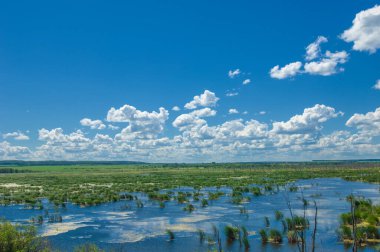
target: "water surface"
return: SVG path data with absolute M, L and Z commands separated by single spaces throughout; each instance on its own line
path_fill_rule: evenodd
M 158 203 L 150 200 L 143 194 L 135 194 L 144 204 L 144 208 L 137 208 L 135 201 L 123 201 L 85 208 L 69 203 L 65 209 L 56 209 L 48 202 L 44 200 L 44 210 L 27 209 L 19 205 L 0 207 L 0 216 L 17 223 L 27 223 L 34 216 L 43 215 L 46 209 L 51 213 L 58 211 L 63 219 L 62 223 L 50 223 L 46 222 L 38 226 L 39 233 L 48 238 L 53 247 L 65 251 L 72 251 L 75 246 L 85 243 L 95 243 L 106 250 L 113 249 L 117 251 L 207 251 L 213 248 L 206 242 L 200 243 L 197 230 L 202 228 L 209 236 L 213 235 L 212 226 L 214 225 L 219 228 L 224 251 L 244 251 L 237 242 L 230 244 L 226 242 L 223 230 L 225 225 L 244 226 L 248 229 L 251 251 L 298 251 L 294 245 L 288 245 L 285 234 L 283 244 L 279 245 L 269 244 L 263 246 L 257 231 L 265 227 L 264 220 L 265 215 L 270 218 L 271 228 L 283 229 L 281 223 L 275 220 L 274 213 L 277 209 L 282 211 L 286 217 L 289 213 L 285 198 L 289 197 L 295 214 L 303 214 L 301 198 L 303 196 L 311 202 L 315 200 L 318 206 L 318 218 L 317 251 L 350 251 L 337 241 L 336 231 L 339 226 L 339 214 L 349 211 L 349 205 L 344 198 L 351 193 L 371 199 L 376 204 L 380 203 L 379 185 L 357 182 L 348 182 L 341 179 L 323 179 L 300 180 L 294 184 L 303 189 L 292 193 L 281 190 L 277 193 L 255 197 L 248 193 L 252 201 L 239 205 L 232 204 L 229 196 L 223 196 L 214 201 L 209 201 L 209 206 L 204 208 L 200 207 L 200 202 L 192 202 L 197 209 L 191 213 L 182 210 L 186 204 L 179 204 L 175 201 L 166 202 L 165 208 L 161 209 Z M 175 233 L 175 241 L 169 241 L 165 232 L 168 228 Z M 312 225 L 314 210 L 311 204 L 307 212 Z M 247 215 L 240 213 L 240 207 L 245 207 L 248 211 Z M 361 248 L 361 251 L 375 251 L 374 247 Z M 190 188 L 180 188 L 176 191 L 195 191 Z M 230 188 L 219 188 L 223 192 L 232 193 Z M 200 192 L 215 191 L 215 188 L 205 188 Z

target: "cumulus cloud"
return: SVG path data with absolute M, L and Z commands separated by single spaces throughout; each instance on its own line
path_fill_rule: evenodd
M 380 135 L 380 107 L 373 112 L 369 112 L 365 114 L 361 114 L 357 113 L 352 116 L 346 123 L 346 126 L 350 127 L 354 127 L 358 129 L 360 131 L 366 134 L 368 134 L 372 136 L 376 136 Z
M 325 122 L 330 119 L 335 118 L 344 113 L 340 112 L 336 112 L 334 108 L 323 105 L 317 104 L 313 107 L 304 109 L 303 114 L 294 116 L 289 120 L 285 122 L 274 122 L 272 132 L 280 134 L 299 134 L 312 133 L 322 129 L 321 123 Z
M 306 54 L 305 59 L 308 61 L 313 60 L 319 57 L 321 52 L 320 45 L 320 44 L 325 43 L 328 41 L 326 37 L 322 36 L 318 36 L 318 37 L 313 43 L 309 44 L 306 48 Z
M 229 70 L 228 74 L 229 78 L 232 78 L 230 79 L 234 78 L 240 74 L 241 74 L 241 73 L 240 69 L 236 69 L 234 70 Z
M 174 111 L 180 111 L 180 108 L 177 106 L 175 106 L 171 109 Z
M 266 113 L 266 111 L 260 111 L 259 114 L 261 115 L 265 115 Z
M 229 109 L 228 113 L 231 114 L 237 114 L 240 112 L 236 109 L 234 108 L 230 108 L 232 109 Z
M 66 134 L 64 132 L 62 128 L 57 128 L 49 130 L 44 128 L 39 130 L 39 140 L 44 142 L 43 144 L 37 147 L 32 156 L 35 159 L 45 159 L 85 160 L 99 160 L 99 159 L 103 160 L 114 159 L 122 156 L 128 153 L 129 147 L 124 143 L 117 144 L 116 140 L 105 134 L 97 134 L 92 138 L 86 136 L 85 133 L 79 130 Z
M 309 44 L 306 48 L 305 63 L 299 61 L 288 64 L 281 68 L 278 64 L 270 70 L 270 77 L 278 79 L 283 79 L 296 76 L 298 74 L 306 74 L 326 76 L 332 75 L 341 72 L 345 69 L 340 65 L 347 62 L 349 54 L 345 51 L 332 52 L 328 50 L 322 55 L 320 45 L 327 42 L 327 38 L 323 36 L 319 36 L 313 43 Z M 304 66 L 302 70 L 302 65 Z
M 4 134 L 3 133 L 3 138 L 5 139 L 9 138 L 17 140 L 29 140 L 29 136 L 28 136 L 21 132 L 12 132 Z
M 377 157 L 380 153 L 380 145 L 378 141 L 380 134 L 380 107 L 371 113 L 355 114 L 346 122 L 347 130 L 340 130 L 325 134 L 323 127 L 324 123 L 343 114 L 328 106 L 317 104 L 312 107 L 304 109 L 303 113 L 294 115 L 283 121 L 276 121 L 270 124 L 249 118 L 246 120 L 238 119 L 219 122 L 209 119 L 217 115 L 217 111 L 209 107 L 200 108 L 188 111 L 175 118 L 172 124 L 174 132 L 172 136 L 165 135 L 165 128 L 168 118 L 168 112 L 162 108 L 153 112 L 141 111 L 130 105 L 125 105 L 117 109 L 112 107 L 108 112 L 107 121 L 119 123 L 115 126 L 107 123 L 107 127 L 118 131 L 112 134 L 89 134 L 85 131 L 64 132 L 63 128 L 39 129 L 38 136 L 41 144 L 33 149 L 23 146 L 16 146 L 5 141 L 0 143 L 0 159 L 18 159 L 97 160 L 137 160 L 151 162 L 165 162 L 224 161 L 283 160 L 354 157 L 355 155 Z M 232 108 L 229 113 L 239 112 Z M 93 120 L 87 123 L 91 128 Z M 266 114 L 262 111 L 255 114 Z M 126 124 L 119 129 L 116 127 Z M 199 100 L 204 99 L 199 96 Z
M 112 122 L 125 122 L 130 124 L 121 132 L 125 135 L 128 135 L 128 138 L 152 138 L 161 133 L 164 129 L 165 123 L 169 116 L 169 112 L 163 107 L 159 108 L 159 112 L 153 111 L 154 112 L 142 111 L 137 109 L 133 106 L 127 104 L 117 109 L 113 107 L 108 111 L 107 117 L 107 121 Z
M 206 123 L 206 121 L 200 118 L 206 117 L 210 117 L 215 116 L 217 112 L 216 111 L 209 108 L 202 108 L 204 109 L 195 110 L 191 112 L 186 114 L 182 114 L 175 119 L 172 124 L 175 127 L 181 129 L 179 130 L 184 130 L 190 127 L 193 127 L 198 125 L 202 125 Z
M 302 63 L 299 61 L 291 63 L 290 63 L 280 68 L 280 66 L 278 65 L 274 66 L 270 71 L 270 76 L 273 78 L 279 79 L 283 79 L 295 76 L 296 75 L 301 72 Z
M 96 129 L 101 130 L 106 128 L 106 125 L 100 120 L 92 120 L 88 118 L 84 118 L 80 120 L 80 124 L 83 126 L 90 127 L 92 129 Z
M 247 85 L 252 82 L 251 81 L 250 79 L 246 79 L 242 82 L 244 86 L 245 85 Z
M 81 159 L 91 158 L 96 159 L 130 159 L 148 161 L 179 161 L 210 160 L 228 161 L 270 160 L 274 158 L 285 160 L 295 160 L 306 154 L 306 159 L 342 155 L 352 155 L 352 153 L 369 153 L 377 156 L 380 152 L 380 147 L 372 142 L 374 134 L 368 135 L 366 131 L 378 128 L 380 108 L 374 112 L 366 114 L 354 115 L 346 125 L 359 131 L 353 134 L 347 131 L 336 131 L 326 135 L 321 133 L 323 123 L 342 114 L 331 107 L 317 104 L 313 107 L 305 109 L 302 114 L 292 116 L 289 120 L 282 122 L 273 122 L 271 129 L 268 124 L 251 119 L 246 121 L 239 119 L 226 121 L 213 126 L 209 125 L 206 119 L 215 116 L 217 112 L 210 108 L 202 108 L 179 116 L 172 122 L 173 126 L 179 130 L 179 134 L 169 137 L 160 137 L 155 135 L 150 138 L 143 138 L 137 137 L 126 128 L 113 137 L 99 133 L 95 137 L 89 138 L 81 130 L 65 134 L 61 128 L 51 129 L 41 129 L 39 133 L 39 139 L 44 142 L 32 154 L 28 154 L 28 149 L 18 149 L 25 154 L 40 158 Z M 3 144 L 6 148 L 9 157 L 11 145 Z M 6 152 L 0 149 L 0 156 Z
M 4 142 L 0 142 L 0 158 L 1 160 L 16 159 L 20 159 L 29 158 L 31 153 L 30 149 L 26 147 L 22 146 L 17 146 L 13 145 L 6 141 L 2 141 Z
M 217 112 L 216 111 L 209 108 L 202 108 L 204 109 L 195 110 L 190 113 L 188 113 L 197 117 L 210 117 L 215 116 Z
M 55 128 L 50 130 L 43 128 L 39 130 L 39 140 L 43 141 L 52 142 L 88 142 L 88 140 L 85 136 L 83 132 L 80 130 L 78 130 L 67 135 L 64 132 L 62 128 Z
M 379 80 L 378 79 L 376 83 L 373 87 L 374 89 L 379 90 L 380 90 L 380 79 Z
M 371 53 L 375 53 L 380 47 L 380 6 L 376 5 L 373 7 L 362 11 L 356 14 L 356 16 L 352 23 L 351 27 L 343 32 L 341 36 L 342 39 L 347 42 L 354 42 L 353 49 L 359 51 L 367 51 Z
M 194 109 L 200 106 L 207 107 L 212 107 L 216 105 L 219 99 L 214 93 L 208 90 L 205 90 L 203 94 L 194 96 L 193 100 L 188 103 L 186 103 L 184 107 L 187 109 Z
M 328 76 L 345 70 L 342 67 L 338 68 L 338 64 L 342 64 L 346 63 L 348 58 L 348 54 L 346 51 L 342 51 L 333 53 L 327 50 L 325 56 L 321 59 L 322 60 L 309 62 L 304 64 L 305 73 L 308 73 L 313 75 L 317 75 Z

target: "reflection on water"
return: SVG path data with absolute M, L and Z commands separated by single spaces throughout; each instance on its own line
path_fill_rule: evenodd
M 207 243 L 200 244 L 197 232 L 199 228 L 212 235 L 212 225 L 216 225 L 222 232 L 225 225 L 245 226 L 249 232 L 249 241 L 251 245 L 251 251 L 297 251 L 296 247 L 286 243 L 279 245 L 262 245 L 257 232 L 264 227 L 264 217 L 268 216 L 272 227 L 282 230 L 282 224 L 275 220 L 274 213 L 277 209 L 288 215 L 284 190 L 279 193 L 256 197 L 251 196 L 252 200 L 241 205 L 231 204 L 229 196 L 222 196 L 219 200 L 209 201 L 209 206 L 204 208 L 200 207 L 200 202 L 192 202 L 197 209 L 191 213 L 181 210 L 186 204 L 179 204 L 175 201 L 166 202 L 165 208 L 160 208 L 157 202 L 149 201 L 145 195 L 136 194 L 142 201 L 145 207 L 137 208 L 134 201 L 125 201 L 84 208 L 74 205 L 68 204 L 66 209 L 58 209 L 63 218 L 62 223 L 45 223 L 38 227 L 40 234 L 48 237 L 54 247 L 66 251 L 71 251 L 73 247 L 83 243 L 95 243 L 105 249 L 113 249 L 125 251 L 205 251 L 209 249 Z M 339 179 L 313 179 L 299 181 L 295 184 L 301 187 L 304 197 L 309 200 L 316 200 L 318 207 L 318 222 L 317 245 L 318 250 L 329 251 L 343 251 L 345 247 L 337 242 L 336 230 L 339 225 L 339 213 L 350 211 L 349 206 L 345 200 L 346 196 L 352 193 L 372 199 L 374 203 L 380 203 L 379 185 L 356 182 L 349 182 Z M 20 206 L 0 207 L 0 216 L 13 222 L 26 223 L 34 216 L 43 215 L 45 210 L 24 209 Z M 295 214 L 302 214 L 301 190 L 289 194 Z M 224 240 L 224 235 L 221 235 L 224 251 L 244 251 L 244 247 L 240 248 L 238 242 L 228 246 Z M 168 243 L 165 231 L 168 229 L 172 230 L 176 237 L 174 241 Z M 57 211 L 45 201 L 45 208 L 52 212 Z M 307 212 L 311 220 L 314 213 L 314 209 L 310 208 Z M 248 210 L 247 214 L 241 214 L 239 209 L 243 206 Z M 181 188 L 180 191 L 194 191 L 190 188 Z M 220 188 L 225 192 L 230 193 L 230 188 Z M 369 247 L 360 251 L 370 251 L 374 249 Z M 206 192 L 211 189 L 200 190 Z

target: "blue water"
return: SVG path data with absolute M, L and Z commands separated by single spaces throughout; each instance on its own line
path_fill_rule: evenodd
M 239 205 L 232 204 L 230 196 L 223 196 L 214 201 L 209 201 L 209 206 L 204 208 L 200 207 L 200 202 L 192 202 L 197 209 L 190 213 L 182 210 L 186 204 L 179 204 L 175 201 L 167 202 L 162 210 L 158 203 L 150 200 L 143 194 L 135 194 L 144 204 L 144 208 L 137 208 L 135 201 L 124 201 L 83 208 L 76 205 L 68 204 L 66 209 L 56 209 L 44 200 L 45 210 L 26 209 L 19 205 L 0 207 L 0 216 L 16 223 L 27 223 L 33 217 L 44 214 L 46 208 L 51 213 L 58 212 L 63 218 L 62 223 L 51 223 L 45 222 L 38 226 L 39 233 L 47 237 L 53 247 L 63 251 L 72 251 L 75 246 L 86 243 L 94 243 L 106 250 L 113 249 L 117 251 L 206 251 L 214 247 L 206 241 L 200 243 L 196 229 L 203 229 L 208 236 L 213 236 L 212 225 L 219 228 L 224 251 L 245 251 L 244 246 L 240 247 L 238 241 L 228 245 L 223 230 L 225 225 L 244 226 L 248 229 L 251 251 L 297 251 L 296 246 L 287 244 L 286 235 L 281 245 L 269 244 L 263 245 L 258 234 L 259 229 L 265 228 L 264 217 L 269 217 L 271 223 L 270 227 L 282 230 L 281 222 L 275 220 L 274 212 L 279 209 L 286 216 L 290 216 L 285 198 L 289 196 L 295 214 L 303 215 L 301 199 L 302 195 L 311 202 L 315 200 L 318 206 L 318 229 L 316 242 L 317 251 L 351 251 L 338 241 L 336 231 L 339 226 L 339 214 L 349 211 L 349 205 L 344 198 L 351 193 L 371 199 L 375 203 L 380 203 L 379 185 L 357 182 L 348 182 L 341 179 L 314 179 L 299 181 L 295 184 L 303 189 L 296 192 L 280 192 L 258 197 L 248 194 L 251 198 L 250 202 Z M 314 208 L 311 203 L 307 212 L 312 228 L 313 222 Z M 168 241 L 167 229 L 173 230 L 175 237 L 174 241 Z M 241 214 L 239 209 L 243 206 L 248 210 L 248 214 Z M 190 188 L 180 188 L 173 191 L 195 191 Z M 361 251 L 375 251 L 374 247 L 361 248 Z M 228 194 L 232 191 L 227 188 L 220 188 Z M 208 188 L 200 191 L 205 192 L 216 188 Z M 315 197 L 316 193 L 321 196 Z

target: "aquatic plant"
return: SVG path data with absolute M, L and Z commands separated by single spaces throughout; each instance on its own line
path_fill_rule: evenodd
M 270 222 L 269 217 L 265 216 L 264 219 L 265 226 L 268 228 L 270 226 Z
M 247 214 L 248 213 L 248 209 L 247 211 L 246 207 L 241 207 L 239 208 L 240 214 Z
M 284 216 L 282 212 L 278 210 L 276 210 L 275 213 L 275 218 L 277 221 L 282 220 Z
M 169 237 L 170 242 L 171 241 L 175 239 L 175 236 L 173 232 L 169 229 L 167 229 L 166 232 Z
M 208 199 L 211 200 L 216 200 L 220 198 L 220 196 L 223 196 L 224 194 L 225 193 L 219 191 L 214 193 L 212 192 L 208 192 Z
M 298 242 L 298 236 L 296 231 L 292 230 L 291 230 L 287 232 L 287 237 L 288 243 L 294 244 L 294 243 Z
M 134 199 L 133 195 L 127 193 L 123 193 L 120 195 L 120 199 L 123 200 L 127 200 L 132 201 Z
M 204 231 L 200 229 L 197 230 L 197 231 L 199 238 L 200 243 L 203 243 L 204 239 L 205 239 L 206 235 Z
M 262 228 L 259 232 L 259 235 L 260 233 L 262 243 L 267 243 L 268 241 L 268 237 L 267 232 L 263 229 Z
M 250 248 L 250 244 L 248 238 L 248 233 L 247 229 L 243 226 L 240 228 L 242 232 L 242 241 L 244 245 L 246 251 L 247 250 Z
M 273 190 L 273 186 L 269 184 L 268 184 L 264 186 L 264 190 L 267 192 L 272 192 Z
M 294 185 L 290 186 L 288 190 L 291 192 L 294 192 L 298 191 L 298 186 Z
M 165 203 L 162 201 L 160 201 L 159 204 L 159 206 L 161 209 L 165 208 Z
M 369 241 L 373 243 L 379 243 L 380 239 L 379 230 L 374 226 L 379 224 L 380 212 L 380 206 L 374 205 L 371 200 L 360 197 L 356 197 L 351 194 L 346 198 L 350 205 L 350 212 L 344 213 L 340 215 L 341 225 L 338 231 L 339 238 L 345 242 L 353 244 L 353 250 L 357 250 L 358 246 L 365 246 Z
M 176 197 L 179 204 L 181 204 L 187 202 L 187 198 L 186 194 L 182 192 L 178 192 L 178 195 Z
M 136 202 L 136 207 L 139 208 L 143 208 L 144 206 L 144 205 L 140 199 L 137 199 Z
M 205 200 L 204 197 L 201 201 L 201 207 L 205 207 L 208 206 L 208 202 L 206 198 Z
M 74 247 L 74 252 L 104 252 L 104 250 L 102 250 L 97 246 L 94 244 L 84 244 L 79 246 L 75 248 Z
M 195 209 L 194 205 L 193 205 L 189 203 L 186 205 L 187 206 L 182 209 L 185 211 L 191 212 L 195 210 Z
M 251 192 L 252 192 L 254 196 L 258 196 L 262 195 L 261 189 L 258 187 L 253 187 L 251 188 Z
M 148 198 L 151 200 L 164 201 L 168 201 L 170 200 L 170 196 L 167 194 L 160 194 L 156 192 L 149 192 L 148 194 Z
M 31 218 L 31 222 L 34 223 L 39 224 L 39 225 L 43 224 L 44 220 L 43 216 L 41 215 L 37 216 L 36 218 L 34 217 Z
M 58 223 L 62 222 L 62 216 L 58 213 L 53 213 L 55 214 L 50 214 L 48 217 L 48 222 L 53 223 Z
M 282 236 L 280 232 L 276 229 L 271 229 L 269 232 L 269 240 L 274 243 L 281 243 L 282 241 Z
M 239 239 L 239 228 L 237 227 L 232 226 L 228 225 L 226 225 L 224 231 L 226 236 L 228 240 L 229 241 L 231 242 L 237 239 L 238 237 Z

